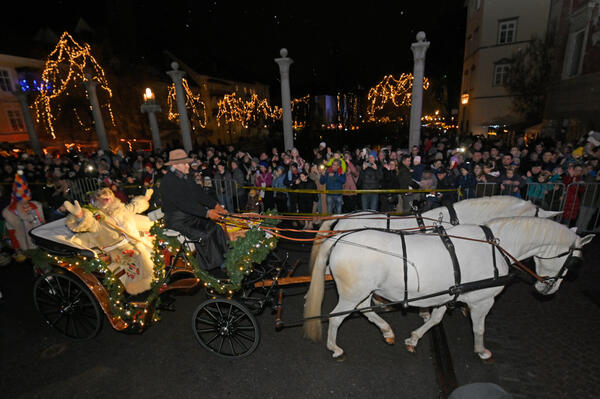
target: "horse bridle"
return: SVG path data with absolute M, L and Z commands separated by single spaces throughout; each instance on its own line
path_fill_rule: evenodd
M 568 250 L 551 257 L 543 257 L 534 255 L 535 258 L 547 260 L 551 259 L 555 259 L 567 256 L 565 261 L 560 269 L 554 277 L 545 277 L 542 282 L 549 285 L 553 285 L 559 280 L 564 278 L 565 271 L 570 269 L 575 268 L 581 265 L 583 261 L 580 256 L 575 256 L 572 254 L 576 251 L 582 251 L 582 247 L 575 247 L 571 246 Z

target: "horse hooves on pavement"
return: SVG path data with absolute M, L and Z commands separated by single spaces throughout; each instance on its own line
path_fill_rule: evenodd
M 413 345 L 405 344 L 407 350 L 411 353 L 416 353 L 416 347 Z
M 337 362 L 343 362 L 347 360 L 347 356 L 345 352 L 340 355 L 341 356 L 335 357 L 334 356 L 334 360 Z
M 384 337 L 384 341 L 389 345 L 394 345 L 395 343 L 395 337 Z
M 485 349 L 484 351 L 477 353 L 477 354 L 481 360 L 487 363 L 493 363 L 492 354 L 490 350 Z

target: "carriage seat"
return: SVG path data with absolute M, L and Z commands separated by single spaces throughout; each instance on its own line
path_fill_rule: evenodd
M 181 233 L 175 230 L 169 229 L 163 229 L 166 236 L 172 237 L 176 237 L 180 243 L 185 245 L 187 250 L 191 251 L 191 252 L 195 251 L 194 243 L 202 241 L 200 240 L 193 240 L 187 237 Z M 162 208 L 158 208 L 148 213 L 149 220 L 155 221 L 164 217 L 164 214 L 161 209 Z

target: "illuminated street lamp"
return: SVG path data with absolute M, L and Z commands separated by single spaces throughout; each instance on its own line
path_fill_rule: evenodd
M 156 103 L 154 94 L 150 88 L 146 88 L 146 89 L 143 95 L 144 101 L 141 106 L 141 113 L 148 113 L 149 123 L 150 127 L 152 136 L 153 146 L 155 152 L 160 152 L 162 149 L 158 125 L 156 115 L 157 112 L 161 112 L 161 108 L 159 104 Z

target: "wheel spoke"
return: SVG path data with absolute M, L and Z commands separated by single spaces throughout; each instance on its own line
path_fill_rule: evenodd
M 229 305 L 229 310 L 227 316 L 227 320 L 231 320 L 231 314 L 233 309 L 233 305 L 231 302 Z
M 252 337 L 240 332 L 239 332 L 235 335 L 237 335 L 249 341 L 253 342 L 255 341 L 255 337 Z
M 64 313 L 61 312 L 58 318 L 57 318 L 53 321 L 50 322 L 50 323 L 54 328 L 58 322 L 59 321 L 63 318 L 64 314 Z
M 220 334 L 218 333 L 216 334 L 215 335 L 215 336 L 208 341 L 206 343 L 207 346 L 212 342 L 218 337 L 219 337 Z
M 242 326 L 240 327 L 236 327 L 236 331 L 240 331 L 238 330 L 245 331 L 253 331 L 256 329 L 252 326 Z
M 81 337 L 81 335 L 79 333 L 79 329 L 77 327 L 77 323 L 74 317 L 72 316 L 67 318 L 69 318 L 69 320 L 72 320 L 73 329 L 76 337 Z
M 214 322 L 197 316 L 196 321 L 199 322 L 209 325 L 217 327 L 217 323 Z
M 232 324 L 236 324 L 243 318 L 248 316 L 244 313 L 241 313 L 237 318 L 232 321 Z
M 215 315 L 208 309 L 208 306 L 204 308 L 204 310 L 209 316 L 215 320 L 215 322 L 218 322 L 219 321 Z
M 221 339 L 218 350 L 219 353 L 222 353 L 222 349 L 224 341 L 225 341 L 225 337 L 223 336 L 221 336 Z
M 235 350 L 233 344 L 233 342 L 232 337 L 229 337 L 229 341 L 231 349 L 233 356 L 237 356 L 238 354 Z
M 213 332 L 218 331 L 214 328 L 207 328 L 205 329 L 196 329 L 197 332 L 201 334 L 210 333 L 208 332 Z
M 248 351 L 248 347 L 234 335 L 231 336 L 231 337 L 239 346 L 243 347 L 243 353 Z
M 58 306 L 59 305 L 59 301 L 49 301 L 45 299 L 42 299 L 38 297 L 36 300 L 37 303 L 43 305 L 54 307 Z

